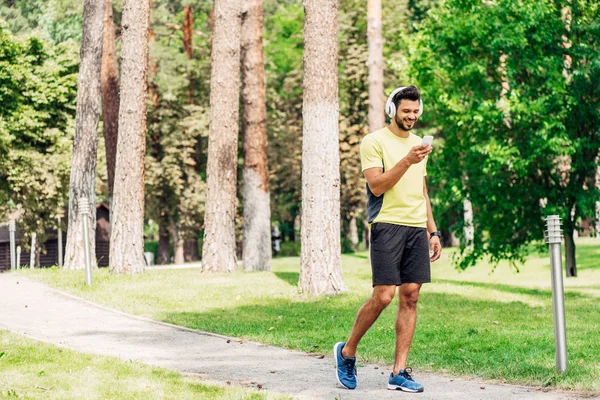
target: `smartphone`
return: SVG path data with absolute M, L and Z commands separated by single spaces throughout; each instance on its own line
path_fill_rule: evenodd
M 433 136 L 424 136 L 421 144 L 423 145 L 427 145 L 431 146 L 433 141 Z

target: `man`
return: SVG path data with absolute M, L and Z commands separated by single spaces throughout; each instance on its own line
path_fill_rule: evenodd
M 349 337 L 346 342 L 338 342 L 334 347 L 338 382 L 348 389 L 356 388 L 356 349 L 361 339 L 398 292 L 399 306 L 396 323 L 396 342 L 394 366 L 388 382 L 388 389 L 412 392 L 423 392 L 423 386 L 412 379 L 406 364 L 416 324 L 416 307 L 421 285 L 430 281 L 430 263 L 439 259 L 441 252 L 440 236 L 433 218 L 425 180 L 426 172 L 426 158 L 432 149 L 430 145 L 421 145 L 421 138 L 410 132 L 422 112 L 422 103 L 418 89 L 412 86 L 395 89 L 386 102 L 386 111 L 391 119 L 391 125 L 363 137 L 360 150 L 362 169 L 367 182 L 368 210 L 368 221 L 371 225 L 371 262 L 373 277 L 373 294 L 359 309 Z

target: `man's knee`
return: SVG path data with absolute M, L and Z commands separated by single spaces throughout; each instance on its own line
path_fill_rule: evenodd
M 417 306 L 419 295 L 420 285 L 414 287 L 406 288 L 409 290 L 401 290 L 400 295 L 400 306 L 404 308 L 414 310 Z
M 392 301 L 394 297 L 395 293 L 395 285 L 390 287 L 376 287 L 372 297 L 372 301 L 377 307 L 382 309 L 387 307 Z

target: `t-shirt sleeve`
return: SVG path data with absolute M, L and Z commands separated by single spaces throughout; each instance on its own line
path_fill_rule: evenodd
M 360 147 L 361 167 L 363 171 L 370 168 L 384 168 L 383 159 L 383 155 L 381 147 L 379 143 L 372 134 L 368 134 L 362 139 Z

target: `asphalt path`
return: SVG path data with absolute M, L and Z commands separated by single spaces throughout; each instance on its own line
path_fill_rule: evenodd
M 386 390 L 389 366 L 367 364 L 358 368 L 358 386 L 356 390 L 344 390 L 336 381 L 333 354 L 323 357 L 180 327 L 113 310 L 53 289 L 15 274 L 0 274 L 0 327 L 45 342 L 83 352 L 112 356 L 182 372 L 206 381 L 260 389 L 306 399 L 327 399 L 352 400 L 415 398 L 420 400 L 431 399 L 520 399 L 551 400 L 580 398 L 574 393 L 555 391 L 544 391 L 534 388 L 416 372 L 412 376 L 426 387 L 424 393 L 412 394 Z

